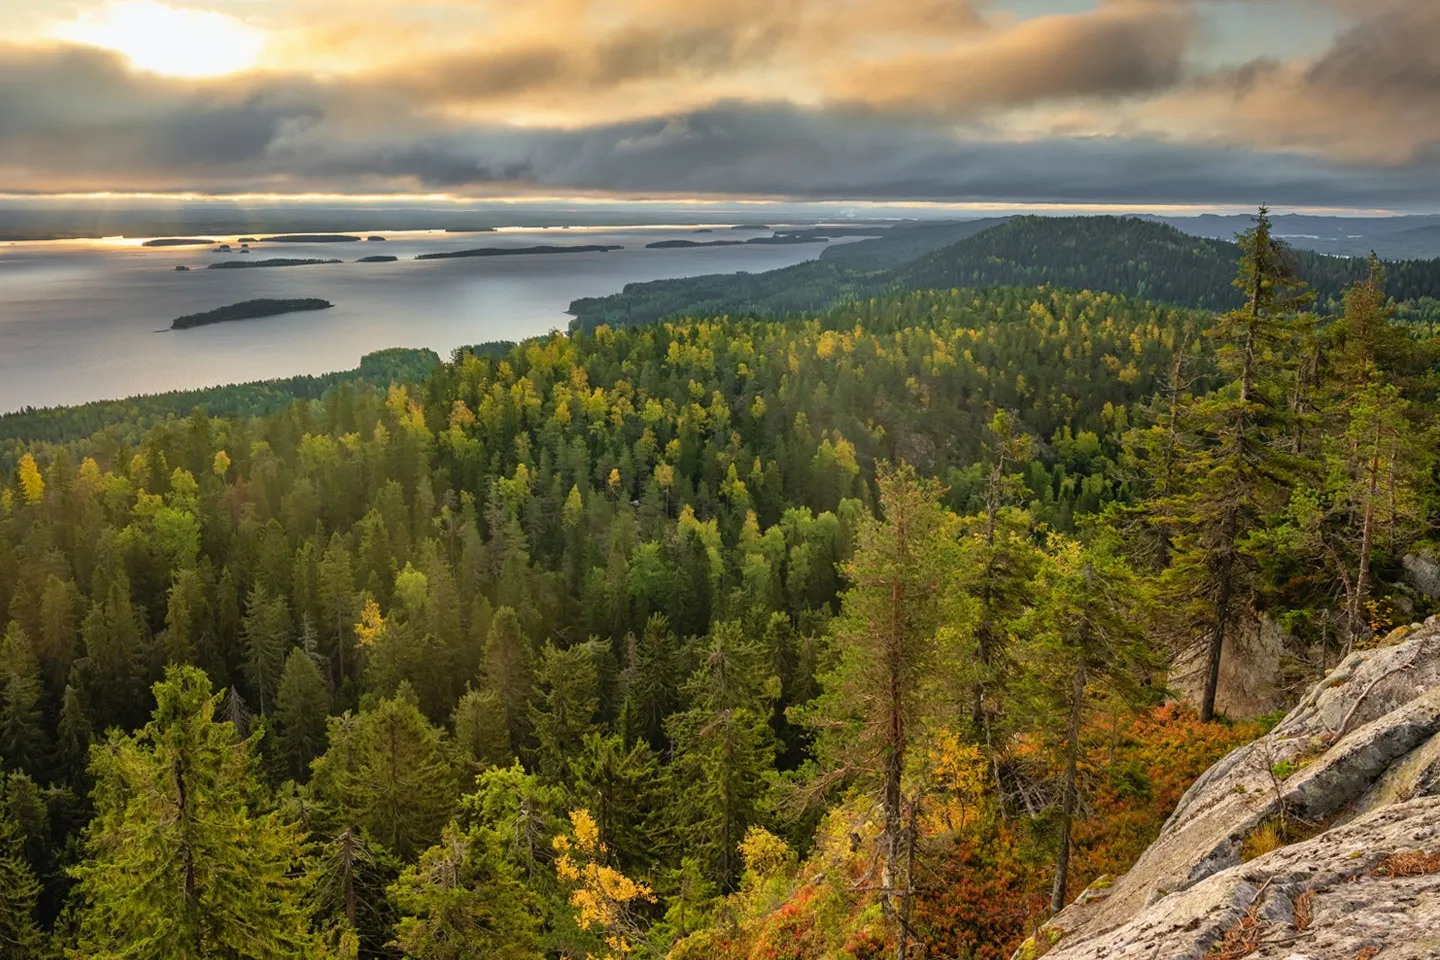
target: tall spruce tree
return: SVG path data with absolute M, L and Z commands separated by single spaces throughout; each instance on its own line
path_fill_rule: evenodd
M 165 957 L 186 960 L 220 957 L 268 960 L 314 955 L 318 945 L 309 932 L 302 887 L 296 877 L 305 860 L 301 833 L 274 813 L 263 814 L 252 741 L 238 741 L 231 725 L 215 721 L 218 699 L 204 673 L 193 667 L 172 668 L 154 689 L 157 705 L 151 721 L 134 736 L 117 735 L 92 751 L 95 816 L 85 836 L 85 860 L 72 870 L 81 906 L 75 958 Z
M 1223 314 L 1210 332 L 1225 385 L 1185 408 L 1185 429 L 1195 437 L 1191 454 L 1182 463 L 1175 493 L 1157 503 L 1156 521 L 1174 533 L 1174 555 L 1165 577 L 1170 602 L 1184 633 L 1198 633 L 1204 646 L 1201 716 L 1206 723 L 1214 718 L 1221 663 L 1226 642 L 1254 592 L 1254 561 L 1245 547 L 1267 516 L 1283 506 L 1296 462 L 1285 452 L 1297 314 L 1308 299 L 1287 246 L 1273 236 L 1268 210 L 1262 207 L 1252 229 L 1239 238 L 1243 254 L 1235 286 L 1246 294 L 1245 306 Z

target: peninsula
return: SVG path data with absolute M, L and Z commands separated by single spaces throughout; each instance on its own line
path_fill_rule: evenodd
M 572 245 L 568 246 L 542 245 L 527 247 L 503 248 L 494 247 L 450 252 L 417 255 L 416 260 L 431 260 L 524 255 L 540 255 L 582 253 L 604 253 L 624 249 L 621 245 Z
M 326 300 L 315 298 L 296 299 L 255 299 L 199 313 L 182 316 L 172 321 L 170 330 L 179 330 L 225 322 L 255 319 L 295 312 L 329 309 L 334 305 Z
M 209 264 L 207 269 L 231 269 L 298 266 L 307 265 L 334 264 L 344 262 L 337 259 L 312 259 L 272 258 L 258 261 L 225 261 Z

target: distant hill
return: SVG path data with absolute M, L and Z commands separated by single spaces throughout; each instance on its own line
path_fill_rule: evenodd
M 1440 258 L 1440 215 L 1419 215 L 1392 217 L 1349 217 L 1300 214 L 1284 214 L 1273 217 L 1275 234 L 1293 247 L 1334 255 L 1366 257 L 1372 250 L 1385 259 Z M 1171 225 L 1190 235 L 1230 241 L 1250 226 L 1250 217 L 1242 215 L 1204 215 L 1193 217 L 1165 217 L 1144 214 L 1140 218 Z
M 1169 225 L 1135 218 L 1094 217 L 1074 218 L 1020 217 L 922 258 L 896 272 L 895 281 L 909 290 L 941 287 L 1048 284 L 1067 288 L 1098 290 L 1184 306 L 1223 310 L 1239 304 L 1242 294 L 1231 286 L 1242 251 L 1235 242 L 1192 237 Z M 1345 288 L 1367 276 L 1368 266 L 1364 258 L 1339 258 L 1299 249 L 1293 250 L 1298 271 L 1322 302 L 1339 299 Z M 1387 267 L 1389 291 L 1399 301 L 1440 296 L 1440 260 L 1391 262 Z
M 1230 286 L 1241 251 L 1234 243 L 1191 237 L 1171 226 L 1142 220 L 1105 217 L 1066 218 L 1022 217 L 1010 221 L 925 256 L 899 270 L 895 279 L 904 287 L 915 289 L 1002 285 L 1051 285 L 1075 289 L 1092 289 L 1207 309 L 1227 309 L 1238 302 L 1240 294 Z
M 1033 217 L 898 227 L 886 236 L 830 249 L 820 260 L 759 274 L 714 275 L 627 285 L 620 294 L 574 301 L 571 306 L 577 328 L 641 323 L 678 315 L 774 315 L 822 309 L 849 298 L 866 298 L 892 290 L 1049 284 L 1070 289 L 1090 289 L 1188 307 L 1222 310 L 1240 303 L 1240 293 L 1231 286 L 1240 254 L 1238 243 L 1197 237 L 1152 219 L 1102 217 Z M 1335 257 L 1296 249 L 1297 269 L 1313 288 L 1323 306 L 1338 300 L 1346 287 L 1366 276 L 1365 259 Z M 1400 302 L 1440 297 L 1440 260 L 1409 260 L 1387 263 L 1390 293 Z M 930 246 L 958 234 L 965 236 L 946 245 Z M 907 261 L 894 262 L 916 248 L 922 251 Z
M 869 270 L 901 266 L 929 253 L 988 230 L 1006 222 L 1011 218 L 988 218 L 968 221 L 908 222 L 894 226 L 879 237 L 835 246 L 826 250 L 821 259 L 830 263 L 856 267 Z

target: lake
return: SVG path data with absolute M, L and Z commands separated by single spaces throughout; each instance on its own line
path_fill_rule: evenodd
M 455 347 L 495 340 L 518 340 L 568 326 L 567 306 L 576 298 L 614 293 L 630 282 L 716 273 L 771 270 L 820 256 L 827 244 L 771 245 L 649 250 L 646 243 L 670 239 L 746 239 L 763 234 L 717 228 L 703 235 L 690 227 L 503 229 L 494 233 L 388 232 L 386 242 L 257 244 L 250 255 L 214 253 L 212 247 L 142 247 L 142 238 L 0 243 L 0 412 L 352 368 L 364 353 L 389 347 L 429 347 L 445 358 Z M 169 331 L 173 318 L 251 299 L 304 297 L 330 299 L 335 309 Z M 416 261 L 415 255 L 477 248 L 544 245 L 622 245 L 625 249 L 613 252 Z M 234 270 L 205 270 L 216 261 L 275 258 L 344 259 L 340 264 Z M 354 263 L 360 256 L 399 256 L 394 263 Z M 234 245 L 237 237 L 214 237 Z

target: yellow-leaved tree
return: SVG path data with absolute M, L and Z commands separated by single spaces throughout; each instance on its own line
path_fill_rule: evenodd
M 586 960 L 621 960 L 634 952 L 641 934 L 641 923 L 636 910 L 643 904 L 654 903 L 656 898 L 650 887 L 629 878 L 604 862 L 608 852 L 606 846 L 600 841 L 598 825 L 587 809 L 570 811 L 571 835 L 559 834 L 553 840 L 553 847 L 557 851 L 556 870 L 561 882 L 571 886 L 570 903 L 575 908 L 577 925 L 583 930 L 596 936 L 603 945 L 601 954 L 586 952 Z

